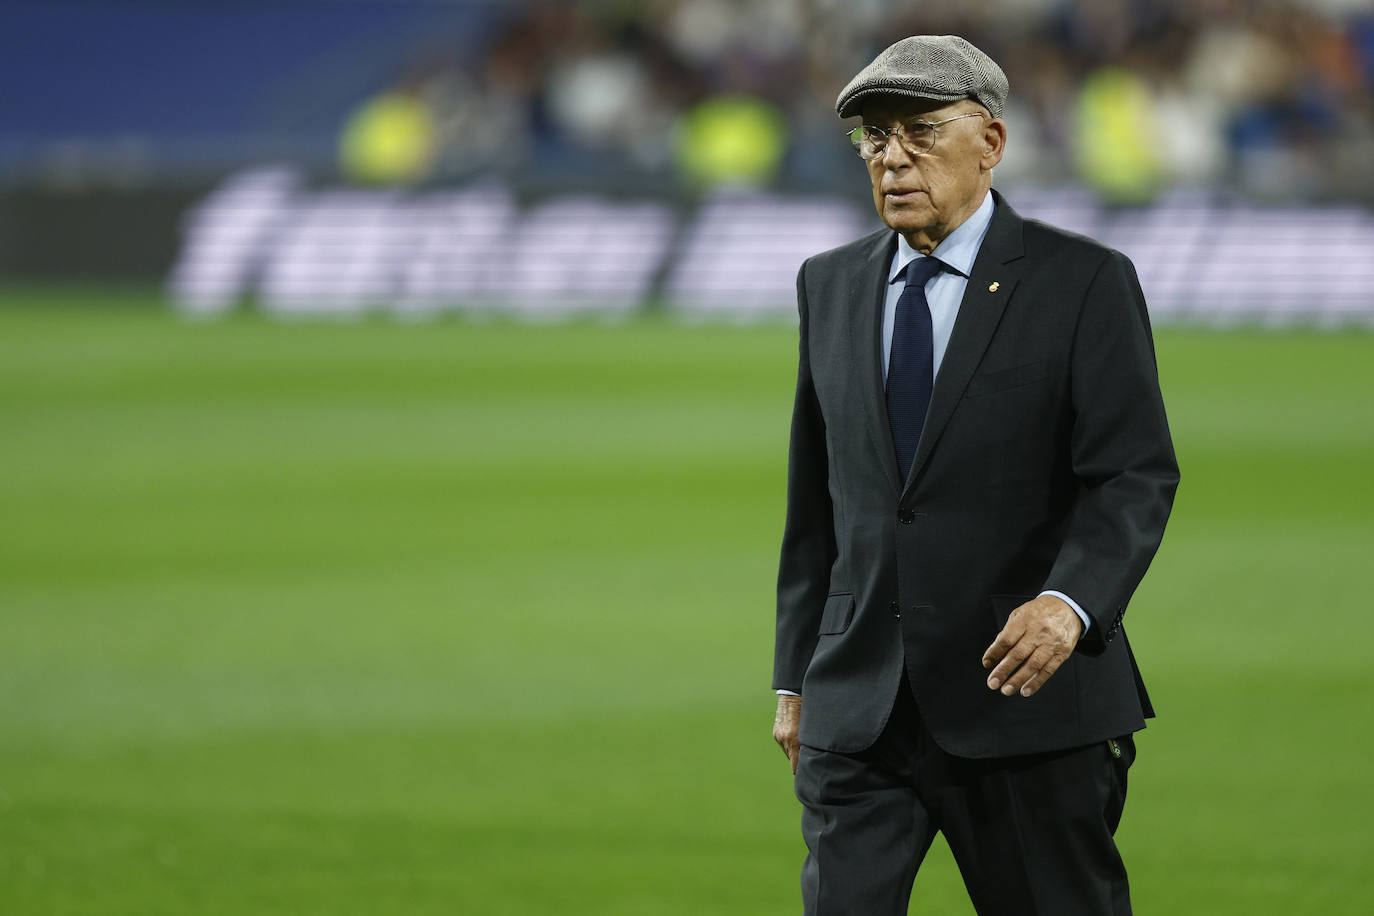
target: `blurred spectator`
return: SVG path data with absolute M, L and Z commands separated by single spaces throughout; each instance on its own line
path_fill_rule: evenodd
M 1156 192 L 1162 179 L 1161 146 L 1160 139 L 1162 128 L 1150 86 L 1140 72 L 1118 67 L 1104 67 L 1090 74 L 1081 85 L 1076 106 L 1077 133 L 1075 139 L 1079 170 L 1085 181 L 1107 201 L 1126 204 L 1148 201 Z

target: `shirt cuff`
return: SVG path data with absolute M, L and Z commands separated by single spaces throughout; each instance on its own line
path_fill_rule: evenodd
M 800 694 L 796 692 L 790 690 L 784 689 L 777 689 L 776 691 L 777 695 L 782 696 L 800 696 Z
M 1067 595 L 1057 590 L 1045 590 L 1041 592 L 1041 596 L 1050 595 L 1058 598 L 1066 602 L 1082 621 L 1084 628 L 1083 632 L 1086 634 L 1090 628 L 1092 623 L 1091 619 L 1076 601 Z

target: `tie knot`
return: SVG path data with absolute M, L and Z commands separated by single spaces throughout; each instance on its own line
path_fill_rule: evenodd
M 934 257 L 928 256 L 915 258 L 906 269 L 906 286 L 912 286 L 923 287 L 945 266 L 942 261 Z

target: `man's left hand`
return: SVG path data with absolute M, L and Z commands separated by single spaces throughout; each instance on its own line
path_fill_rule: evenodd
M 1082 621 L 1070 606 L 1061 599 L 1051 595 L 1042 595 L 1016 608 L 1010 615 L 1006 624 L 981 659 L 984 669 L 996 665 L 987 681 L 988 687 L 1009 697 L 1018 692 L 1025 697 L 1032 696 L 1058 669 L 1074 650 L 1084 630 Z

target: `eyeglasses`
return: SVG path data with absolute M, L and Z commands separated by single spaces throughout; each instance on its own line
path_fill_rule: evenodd
M 922 120 L 912 121 L 889 130 L 869 125 L 863 125 L 848 132 L 848 139 L 858 154 L 867 161 L 882 157 L 886 151 L 889 138 L 895 135 L 908 153 L 914 156 L 929 153 L 934 146 L 938 127 L 953 121 L 970 117 L 985 117 L 984 112 L 971 112 L 932 122 Z

